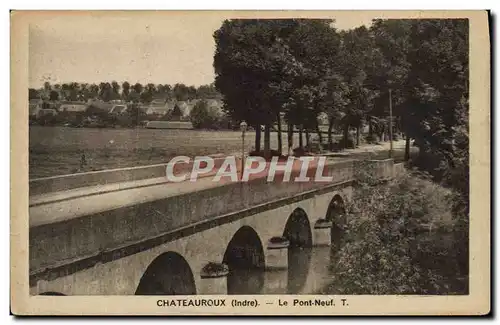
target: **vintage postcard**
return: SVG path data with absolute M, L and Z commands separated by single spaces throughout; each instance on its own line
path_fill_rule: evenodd
M 490 311 L 490 47 L 488 11 L 11 11 L 11 311 L 17 315 L 487 315 Z

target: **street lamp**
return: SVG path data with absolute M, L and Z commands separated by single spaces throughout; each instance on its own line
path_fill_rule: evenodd
M 242 152 L 241 171 L 241 179 L 243 179 L 244 164 L 245 158 L 245 133 L 247 129 L 247 123 L 244 121 L 243 120 L 240 124 L 240 129 L 242 133 Z
M 393 130 L 392 111 L 392 91 L 393 90 L 389 89 L 389 131 L 390 143 L 389 158 L 393 158 Z

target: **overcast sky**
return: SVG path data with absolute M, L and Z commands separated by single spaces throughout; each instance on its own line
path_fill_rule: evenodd
M 212 65 L 215 46 L 213 35 L 226 17 L 200 12 L 187 14 L 166 14 L 136 15 L 132 14 L 109 16 L 104 17 L 74 14 L 45 17 L 30 25 L 29 68 L 30 76 L 29 87 L 40 87 L 46 81 L 57 83 L 78 82 L 97 83 L 104 81 L 132 82 L 170 84 L 181 83 L 197 86 L 213 82 L 214 74 Z M 336 28 L 347 29 L 364 25 L 369 25 L 373 17 L 368 13 L 355 15 L 336 15 Z

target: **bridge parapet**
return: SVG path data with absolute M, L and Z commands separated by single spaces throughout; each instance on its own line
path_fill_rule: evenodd
M 386 181 L 398 176 L 399 175 L 404 172 L 404 163 L 395 163 L 393 159 L 389 158 L 390 159 L 378 160 L 373 160 L 357 161 L 355 166 L 356 170 L 357 177 L 362 175 L 369 176 L 378 181 Z
M 55 176 L 31 179 L 29 182 L 29 195 L 32 196 L 53 192 L 64 191 L 78 188 L 135 181 L 159 178 L 165 178 L 167 163 L 160 164 L 132 167 L 111 169 Z M 182 173 L 192 169 L 194 161 L 187 163 L 180 162 L 175 165 L 174 171 L 177 173 Z M 220 167 L 223 161 L 220 155 L 208 156 L 214 159 L 215 167 Z
M 333 182 L 268 182 L 265 177 L 253 179 L 248 182 L 234 182 L 223 184 L 215 184 L 209 179 L 201 179 L 197 183 L 206 187 L 183 193 L 167 192 L 166 187 L 194 185 L 189 183 L 165 184 L 113 193 L 115 200 L 108 200 L 106 194 L 72 199 L 61 202 L 44 204 L 30 208 L 30 219 L 63 213 L 77 206 L 78 215 L 67 214 L 69 218 L 55 222 L 40 223 L 30 227 L 30 274 L 34 276 L 46 273 L 44 269 L 51 269 L 85 258 L 89 264 L 102 262 L 142 250 L 144 246 L 154 246 L 186 235 L 191 231 L 200 231 L 217 226 L 219 222 L 229 223 L 235 212 L 241 211 L 250 215 L 272 207 L 274 201 L 296 197 L 299 201 L 302 194 L 345 183 L 347 187 L 354 179 L 355 160 L 327 164 L 326 175 L 333 176 Z M 116 205 L 97 212 L 85 213 L 86 208 L 100 204 L 99 199 L 104 203 L 110 202 Z M 384 164 L 393 165 L 393 160 L 376 163 L 382 175 L 388 168 Z M 140 197 L 153 197 L 144 202 Z M 136 204 L 129 199 L 137 199 Z

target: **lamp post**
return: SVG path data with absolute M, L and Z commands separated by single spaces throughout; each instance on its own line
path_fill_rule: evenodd
M 392 111 L 392 92 L 390 88 L 389 91 L 389 131 L 390 143 L 389 158 L 393 158 L 393 130 Z
M 242 158 L 241 165 L 241 179 L 243 179 L 244 166 L 245 156 L 245 133 L 247 129 L 247 123 L 244 121 L 243 120 L 240 124 L 240 129 L 242 132 Z

